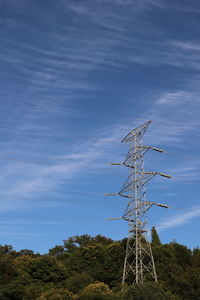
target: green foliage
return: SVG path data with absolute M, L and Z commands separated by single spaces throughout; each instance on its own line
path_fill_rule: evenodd
M 92 237 L 86 234 L 84 235 L 71 237 L 66 240 L 64 240 L 64 247 L 67 251 L 71 252 L 80 247 L 91 245 L 101 244 L 102 245 L 107 245 L 113 242 L 111 239 L 98 235 L 96 237 Z
M 33 256 L 34 255 L 34 251 L 27 249 L 23 249 L 18 252 L 20 256 L 21 255 L 26 255 Z
M 102 264 L 101 263 L 102 274 L 101 278 L 99 280 L 103 281 L 108 284 L 112 287 L 114 287 L 121 283 L 121 278 L 123 270 L 123 265 L 125 253 L 125 248 L 126 244 L 124 244 L 121 242 L 114 242 L 110 244 L 105 248 L 105 255 Z
M 170 244 L 173 249 L 174 249 L 174 253 L 176 258 L 177 263 L 183 267 L 187 267 L 186 266 L 191 264 L 191 257 L 192 253 L 190 249 L 189 249 L 185 246 L 179 244 L 175 242 L 173 242 Z
M 31 250 L 25 249 L 18 252 L 14 250 L 11 245 L 0 245 L 0 300 L 30 300 L 57 299 L 103 300 L 160 299 L 174 299 L 200 299 L 200 249 L 197 248 L 192 251 L 186 247 L 174 241 L 168 244 L 161 244 L 155 228 L 152 228 L 152 247 L 159 283 L 146 282 L 142 285 L 136 285 L 125 288 L 123 292 L 121 290 L 121 284 L 126 244 L 126 239 L 119 241 L 115 241 L 100 235 L 93 237 L 86 235 L 72 237 L 64 241 L 63 247 L 58 245 L 48 251 L 50 252 L 44 255 L 36 254 Z M 148 280 L 147 276 L 144 280 Z
M 31 277 L 40 281 L 47 282 L 58 282 L 66 277 L 65 268 L 60 264 L 56 261 L 56 259 L 46 255 L 35 258 L 33 261 L 29 266 L 29 268 L 28 272 Z
M 6 254 L 6 256 L 0 257 L 0 283 L 2 284 L 10 282 L 10 281 L 18 275 L 17 270 L 14 264 L 13 265 L 13 261 L 8 255 L 8 258 Z
M 65 250 L 63 246 L 59 246 L 57 244 L 55 247 L 49 250 L 49 255 L 54 256 L 56 258 L 60 258 L 65 254 Z
M 22 300 L 24 296 L 24 289 L 23 282 L 18 281 L 14 280 L 4 285 L 0 286 L 0 299 L 3 300 Z
M 51 282 L 55 282 L 55 283 L 60 281 L 66 279 L 67 274 L 66 273 L 65 267 L 61 264 L 54 258 L 50 256 L 46 255 L 34 257 L 32 257 L 25 255 L 26 256 L 21 256 L 16 258 L 14 261 L 19 273 L 24 277 L 27 277 L 33 280 L 37 280 L 46 283 Z
M 42 294 L 37 300 L 75 300 L 75 296 L 69 291 L 66 289 L 60 288 L 56 288 L 58 289 L 52 289 L 43 293 Z
M 0 255 L 10 254 L 13 250 L 13 247 L 10 245 L 0 245 Z
M 83 235 L 79 236 L 75 236 L 71 237 L 66 240 L 64 240 L 64 247 L 67 251 L 71 252 L 75 250 L 78 247 L 87 245 L 92 239 L 93 238 L 88 235 Z
M 40 282 L 30 282 L 30 283 L 25 285 L 24 289 L 24 293 L 23 300 L 34 300 L 38 298 L 44 291 L 45 290 L 51 287 L 46 286 L 43 286 Z
M 193 288 L 191 284 L 187 278 L 187 270 L 191 264 L 192 261 L 191 256 L 191 251 L 184 246 L 180 245 L 173 241 L 172 243 L 164 245 L 153 245 L 153 251 L 154 257 L 157 273 L 159 280 L 165 283 L 166 285 L 172 292 L 182 296 L 188 298 L 188 296 L 194 295 Z
M 124 294 L 123 292 L 122 299 L 125 300 L 176 300 L 181 299 L 176 296 L 171 294 L 169 291 L 165 291 L 162 286 L 161 287 L 158 283 L 152 282 L 148 282 L 146 283 L 140 284 L 136 284 L 129 287 L 125 289 Z
M 74 273 L 73 275 L 69 277 L 70 278 L 66 281 L 66 285 L 68 289 L 74 293 L 78 293 L 79 292 L 84 288 L 93 282 L 95 281 L 93 279 L 89 274 L 85 273 Z
M 106 300 L 110 299 L 110 297 L 112 293 L 108 285 L 98 282 L 100 283 L 94 283 L 87 286 L 82 292 L 79 297 L 80 300 Z
M 114 286 L 121 281 L 121 277 L 124 258 L 125 252 L 125 244 L 120 242 L 114 242 L 111 240 L 99 236 L 92 239 L 87 239 L 83 242 L 81 242 L 81 246 L 75 246 L 73 252 L 70 247 L 70 254 L 66 260 L 67 264 L 71 267 L 70 269 L 74 272 L 81 273 L 85 272 L 91 276 L 95 280 L 104 282 L 110 286 Z M 101 243 L 99 242 L 101 239 Z
M 151 230 L 151 234 L 152 244 L 157 245 L 161 245 L 161 242 L 157 232 L 154 226 L 153 226 Z

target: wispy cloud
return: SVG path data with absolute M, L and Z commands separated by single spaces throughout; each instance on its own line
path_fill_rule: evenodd
M 195 100 L 195 103 L 198 99 L 199 101 L 198 95 L 194 95 L 196 94 L 190 92 L 186 90 L 187 91 L 177 91 L 169 93 L 165 93 L 157 100 L 157 104 L 164 105 L 172 105 L 170 106 L 177 105 L 183 105 L 186 101 L 186 104 L 194 103 Z
M 182 50 L 191 51 L 191 50 L 194 51 L 198 51 L 200 50 L 200 46 L 199 42 L 194 42 L 186 41 L 188 42 L 178 41 L 174 41 L 170 42 L 176 47 Z
M 51 103 L 51 99 L 58 99 L 58 93 L 62 90 L 63 97 L 65 97 L 65 104 L 68 115 L 75 116 L 70 104 L 82 95 L 99 90 L 99 86 L 93 82 L 93 70 L 111 70 L 116 67 L 119 71 L 123 66 L 138 64 L 143 65 L 167 65 L 199 69 L 199 57 L 198 50 L 199 46 L 197 42 L 189 43 L 178 41 L 171 41 L 167 38 L 164 30 L 157 27 L 145 11 L 156 9 L 164 10 L 168 7 L 164 1 L 155 0 L 151 1 L 147 0 L 139 1 L 105 1 L 101 4 L 97 1 L 78 2 L 58 0 L 57 10 L 62 11 L 62 17 L 58 20 L 53 10 L 46 13 L 47 8 L 39 7 L 39 15 L 37 9 L 37 5 L 23 1 L 18 1 L 19 3 L 12 4 L 12 9 L 17 12 L 22 11 L 40 22 L 41 30 L 22 19 L 14 24 L 16 32 L 20 32 L 20 28 L 26 27 L 33 36 L 37 38 L 37 43 L 30 41 L 19 42 L 18 34 L 12 38 L 2 34 L 2 48 L 7 50 L 1 53 L 0 61 L 9 65 L 17 71 L 12 72 L 6 67 L 3 73 L 4 78 L 8 78 L 10 82 L 10 89 L 18 92 L 20 100 L 26 102 L 28 98 L 33 107 L 27 106 L 26 110 L 38 112 L 62 114 L 62 109 L 57 109 L 58 105 Z M 75 20 L 66 25 L 64 21 L 70 17 Z M 26 92 L 19 84 L 23 79 Z M 7 2 L 9 8 L 11 3 Z
M 190 211 L 184 212 L 185 213 L 180 213 L 176 214 L 171 217 L 168 216 L 167 220 L 165 221 L 160 222 L 157 226 L 158 231 L 162 231 L 167 229 L 172 228 L 183 225 L 190 222 L 192 219 L 200 216 L 200 208 L 198 205 L 197 207 L 191 208 Z
M 44 188 L 53 188 L 57 187 L 64 182 L 69 182 L 84 175 L 84 177 L 91 171 L 100 173 L 101 169 L 95 170 L 96 166 L 95 161 L 112 161 L 116 158 L 123 159 L 120 155 L 120 149 L 114 144 L 109 142 L 119 140 L 128 133 L 127 132 L 145 120 L 147 114 L 154 121 L 149 132 L 145 138 L 147 143 L 151 145 L 153 140 L 158 145 L 173 145 L 178 142 L 181 146 L 183 140 L 188 133 L 197 130 L 199 123 L 198 113 L 197 109 L 198 105 L 198 101 L 192 102 L 195 104 L 193 108 L 194 112 L 193 118 L 186 121 L 191 101 L 195 98 L 195 94 L 189 91 L 179 90 L 177 91 L 161 93 L 159 97 L 154 97 L 152 108 L 133 120 L 123 121 L 117 124 L 113 123 L 110 127 L 102 128 L 95 135 L 94 131 L 91 138 L 84 141 L 74 141 L 70 151 L 66 145 L 57 154 L 58 160 L 48 161 L 34 162 L 31 168 L 31 172 L 29 172 L 29 166 L 24 162 L 6 163 L 4 167 L 4 176 L 1 180 L 2 185 L 9 180 L 11 185 L 8 190 L 4 189 L 4 195 L 16 195 L 20 198 L 27 197 L 32 197 L 32 190 L 39 191 Z M 168 171 L 179 180 L 184 180 L 188 175 L 192 179 L 198 175 L 198 167 L 196 159 L 188 163 L 184 163 L 184 169 L 183 171 L 182 161 L 176 161 L 174 169 L 168 167 Z M 2 211 L 11 210 L 29 209 L 36 205 L 38 206 L 45 205 L 44 203 L 37 203 L 33 201 L 25 202 L 21 198 L 20 202 L 11 201 L 10 203 L 4 203 L 1 208 Z M 27 150 L 31 153 L 41 151 L 41 138 L 34 140 Z M 9 147 L 17 149 L 19 142 L 15 137 Z M 170 113 L 174 104 L 178 113 Z M 49 201 L 49 205 L 56 205 L 56 203 Z M 23 177 L 26 172 L 30 176 Z M 182 110 L 183 104 L 187 106 Z M 58 201 L 58 206 L 63 204 Z M 39 132 L 42 129 L 38 128 Z M 22 146 L 25 145 L 23 141 Z M 55 150 L 57 153 L 57 146 Z
M 59 206 L 63 205 L 63 201 L 55 201 L 49 200 L 49 202 L 38 201 L 34 201 L 32 193 L 33 190 L 41 194 L 41 190 L 59 186 L 64 181 L 69 181 L 88 173 L 93 169 L 93 172 L 101 172 L 101 169 L 97 168 L 96 163 L 97 160 L 108 160 L 111 155 L 113 157 L 113 146 L 111 142 L 114 138 L 116 140 L 119 136 L 119 132 L 122 128 L 114 128 L 109 137 L 103 136 L 98 138 L 96 137 L 81 143 L 74 145 L 73 151 L 67 154 L 55 157 L 54 162 L 51 160 L 45 164 L 34 162 L 31 167 L 31 173 L 28 172 L 30 165 L 22 161 L 9 164 L 10 163 L 5 164 L 4 171 L 4 178 L 0 178 L 1 186 L 10 179 L 10 185 L 8 190 L 5 189 L 1 191 L 3 201 L 3 195 L 14 195 L 19 198 L 19 200 L 11 199 L 7 202 L 2 202 L 1 211 L 14 210 L 22 210 L 37 206 L 37 207 L 46 205 L 53 206 Z M 27 178 L 22 175 L 26 173 L 30 174 Z M 11 175 L 13 179 L 11 181 Z M 26 200 L 23 200 L 24 196 Z
M 153 21 L 147 15 L 141 27 L 141 17 L 150 9 L 166 9 L 167 5 L 162 1 L 141 1 L 108 1 L 102 5 L 97 1 L 89 2 L 59 1 L 58 7 L 63 9 L 64 13 L 59 23 L 53 11 L 42 19 L 40 14 L 36 16 L 41 22 L 41 32 L 30 23 L 26 24 L 34 36 L 38 36 L 37 43 L 28 42 L 18 43 L 18 37 L 12 40 L 7 36 L 2 36 L 2 45 L 8 51 L 0 57 L 3 62 L 11 63 L 15 62 L 18 72 L 8 73 L 17 86 L 15 90 L 20 100 L 10 117 L 13 120 L 18 120 L 28 128 L 48 114 L 48 123 L 50 113 L 65 114 L 69 116 L 80 115 L 78 111 L 74 112 L 70 104 L 82 95 L 92 91 L 98 91 L 99 87 L 92 80 L 94 70 L 110 68 L 120 68 L 124 65 L 138 63 L 144 65 L 155 64 L 164 64 L 186 66 L 198 67 L 199 53 L 199 45 L 198 41 L 186 42 L 178 40 L 169 41 L 162 28 L 159 32 Z M 159 96 L 152 99 L 152 108 L 141 115 L 141 119 L 146 120 L 146 116 L 155 121 L 146 142 L 155 140 L 157 144 L 171 145 L 176 142 L 182 143 L 183 138 L 187 133 L 195 130 L 199 124 L 199 119 L 197 115 L 198 101 L 198 92 L 178 89 L 180 90 L 162 92 Z M 78 145 L 74 144 L 74 150 L 66 156 L 62 163 L 56 162 L 45 165 L 35 164 L 30 177 L 23 182 L 19 178 L 13 183 L 10 193 L 15 192 L 15 188 L 38 189 L 42 186 L 49 186 L 57 184 L 55 180 L 68 179 L 72 178 L 80 173 L 79 169 L 93 164 L 95 160 L 107 157 L 114 148 L 108 149 L 105 138 L 117 139 L 137 124 L 137 119 L 132 122 L 121 122 L 114 131 L 110 130 L 108 136 L 99 137 Z M 5 167 L 5 178 L 18 173 L 14 169 L 19 167 L 18 163 Z M 26 1 L 22 1 L 14 7 L 17 12 L 22 6 L 24 12 L 28 10 Z M 63 21 L 70 12 L 76 21 L 70 22 L 67 27 Z M 39 139 L 32 144 L 32 152 L 41 150 L 39 145 L 41 141 Z M 193 118 L 186 122 L 191 102 L 193 106 Z M 26 173 L 27 167 L 23 162 L 20 166 L 21 174 Z M 22 92 L 21 79 L 25 80 L 26 90 Z M 23 26 L 25 21 L 15 23 L 16 28 Z M 12 147 L 17 148 L 18 142 L 14 138 Z M 60 90 L 65 101 L 58 97 Z M 48 32 L 44 26 L 52 24 Z M 153 36 L 157 33 L 156 38 L 145 38 L 149 35 Z M 170 113 L 175 106 L 176 112 Z M 41 9 L 41 13 L 44 13 L 46 8 Z M 28 105 L 20 105 L 20 101 Z M 43 38 L 47 34 L 48 39 Z M 84 25 L 85 31 L 81 30 Z M 50 123 L 50 128 L 54 127 Z M 52 22 L 51 18 L 56 21 Z

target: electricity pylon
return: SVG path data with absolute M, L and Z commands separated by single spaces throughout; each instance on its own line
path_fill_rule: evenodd
M 153 280 L 157 282 L 157 278 L 155 266 L 150 243 L 146 240 L 147 232 L 147 221 L 146 214 L 149 209 L 154 205 L 166 208 L 170 207 L 162 203 L 150 202 L 146 200 L 145 184 L 156 175 L 159 175 L 167 178 L 171 178 L 171 176 L 160 172 L 146 172 L 144 169 L 144 155 L 149 149 L 159 152 L 165 152 L 161 149 L 150 146 L 144 146 L 142 143 L 143 136 L 151 121 L 149 121 L 142 125 L 129 132 L 129 133 L 121 142 L 123 143 L 128 142 L 130 145 L 130 149 L 123 163 L 113 163 L 110 165 L 124 165 L 130 169 L 130 174 L 124 184 L 119 193 L 105 194 L 108 195 L 119 195 L 128 199 L 128 203 L 123 215 L 122 218 L 128 222 L 128 234 L 125 257 L 122 283 L 134 284 L 135 283 L 141 283 L 148 280 Z

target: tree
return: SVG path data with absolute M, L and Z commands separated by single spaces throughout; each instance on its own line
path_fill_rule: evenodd
M 44 283 L 53 282 L 59 282 L 66 279 L 67 276 L 66 269 L 63 264 L 61 264 L 53 257 L 46 255 L 39 256 L 35 257 L 32 257 L 28 255 L 24 255 L 17 258 L 16 258 L 14 262 L 21 275 L 35 281 L 40 281 Z
M 89 244 L 89 243 L 92 239 L 93 238 L 86 234 L 85 235 L 77 236 L 78 235 L 69 238 L 66 240 L 64 240 L 64 247 L 67 251 L 71 252 L 73 251 L 78 247 L 84 246 Z
M 146 282 L 148 283 L 139 284 L 135 284 L 125 289 L 125 290 L 122 297 L 123 300 L 177 300 L 181 299 L 177 296 L 170 293 L 172 292 L 164 290 L 164 288 L 157 283 L 153 282 Z
M 54 288 L 56 289 L 52 289 L 43 293 L 42 294 L 37 300 L 74 300 L 76 299 L 74 295 L 69 291 L 67 289 L 61 288 Z
M 9 254 L 13 251 L 13 247 L 10 245 L 0 245 L 0 253 L 1 255 L 5 255 Z
M 128 300 L 149 300 L 178 299 L 178 295 L 184 299 L 200 299 L 200 249 L 197 248 L 192 251 L 185 246 L 179 244 L 175 241 L 168 244 L 161 244 L 155 228 L 153 228 L 152 248 L 154 257 L 159 284 L 152 282 L 146 282 L 148 279 L 146 276 L 144 285 L 136 285 L 125 288 L 122 294 L 121 289 L 121 280 L 126 244 L 126 239 L 119 241 L 115 241 L 99 235 L 95 237 L 87 235 L 77 236 L 70 238 L 66 241 L 65 246 L 56 246 L 50 250 L 48 255 L 35 254 L 30 250 L 24 249 L 18 252 L 14 250 L 11 245 L 0 246 L 0 300 L 27 300 L 66 299 L 95 300 Z
M 0 287 L 0 299 L 3 300 L 19 300 L 24 299 L 24 287 L 23 282 L 15 280 L 14 280 L 7 283 Z
M 183 267 L 188 266 L 186 265 L 191 265 L 192 259 L 192 253 L 190 249 L 189 249 L 185 246 L 181 245 L 176 242 L 172 242 L 171 244 L 170 242 L 171 248 L 172 246 L 175 252 L 175 256 L 178 264 L 179 265 Z
M 122 242 L 115 241 L 105 247 L 104 258 L 101 264 L 101 274 L 102 272 L 101 278 L 102 276 L 101 281 L 102 281 L 112 287 L 114 287 L 121 283 L 122 279 L 123 270 L 123 266 L 125 254 L 125 248 Z
M 157 232 L 154 226 L 153 226 L 151 230 L 151 232 L 152 244 L 157 245 L 161 245 L 161 242 Z
M 25 255 L 34 256 L 34 251 L 27 249 L 23 249 L 18 252 L 20 255 Z
M 54 256 L 56 258 L 60 258 L 65 254 L 65 250 L 63 246 L 56 245 L 55 247 L 49 250 L 49 255 Z
M 0 257 L 0 283 L 5 284 L 9 283 L 12 280 L 16 278 L 18 274 L 17 269 L 13 263 L 13 260 L 9 257 L 11 256 L 2 256 L 4 257 Z
M 107 285 L 103 283 L 99 282 L 98 283 L 94 283 L 87 286 L 80 294 L 79 299 L 82 300 L 105 300 L 109 299 L 112 293 L 108 285 Z
M 94 282 L 94 279 L 88 274 L 84 272 L 85 273 L 75 273 L 71 276 L 69 278 L 66 282 L 67 288 L 74 293 L 78 293 L 79 292 L 87 286 L 93 282 Z
M 36 279 L 45 282 L 59 282 L 62 280 L 66 279 L 67 275 L 64 266 L 58 263 L 55 258 L 51 257 L 47 255 L 42 255 L 44 256 L 37 257 L 30 266 L 28 272 L 30 276 L 34 279 Z

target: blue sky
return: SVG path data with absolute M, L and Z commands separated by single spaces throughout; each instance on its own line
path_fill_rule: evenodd
M 172 174 L 173 179 L 154 178 L 147 188 L 147 200 L 161 202 L 171 205 L 171 209 L 152 208 L 149 217 L 149 226 L 156 225 L 163 243 L 174 239 L 190 247 L 199 246 L 200 188 L 200 160 L 199 156 L 200 146 L 199 138 L 200 46 L 199 32 L 200 18 L 200 5 L 198 0 L 185 1 L 149 0 L 87 0 L 83 1 L 57 0 L 20 0 L 16 1 L 0 0 L 0 102 L 0 159 L 1 163 L 0 184 L 0 244 L 12 244 L 16 250 L 27 248 L 40 252 L 44 252 L 71 236 L 87 233 L 91 235 L 101 234 L 118 240 L 127 235 L 127 225 L 125 221 L 107 221 L 108 217 L 121 217 L 126 205 L 125 200 L 117 197 L 103 197 L 102 193 L 119 191 L 128 174 L 126 168 L 108 166 L 109 162 L 122 162 L 128 150 L 128 145 L 119 142 L 132 129 L 148 120 L 153 121 L 144 138 L 144 143 L 166 149 L 165 154 L 147 152 L 145 164 L 147 170 Z

